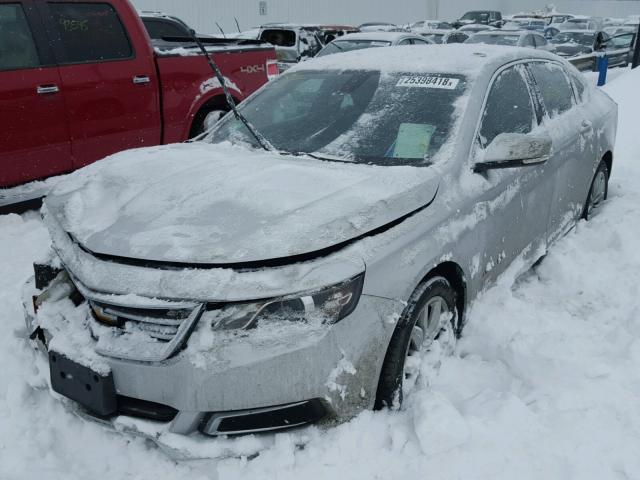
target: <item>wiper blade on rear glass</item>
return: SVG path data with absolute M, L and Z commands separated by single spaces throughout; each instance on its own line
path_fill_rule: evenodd
M 255 128 L 238 110 L 234 100 L 229 91 L 226 85 L 226 82 L 219 68 L 207 51 L 202 42 L 196 35 L 195 31 L 193 29 L 189 31 L 192 39 L 203 53 L 220 84 L 225 95 L 226 100 L 236 119 L 241 121 L 262 148 L 266 151 L 274 151 L 275 149 L 262 134 L 259 133 Z

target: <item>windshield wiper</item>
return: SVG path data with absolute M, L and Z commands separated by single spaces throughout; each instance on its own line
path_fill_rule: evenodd
M 301 152 L 297 154 L 303 156 L 307 156 L 314 159 L 326 161 L 331 161 L 345 163 L 354 163 L 353 161 L 345 159 L 340 157 L 323 155 L 312 154 L 312 153 Z
M 222 87 L 226 100 L 236 119 L 241 121 L 257 142 L 265 151 L 274 151 L 275 149 L 265 137 L 257 131 L 245 117 L 238 110 L 234 100 L 227 87 L 225 79 L 216 63 L 213 60 L 204 46 L 202 42 L 197 36 L 194 30 L 192 28 L 189 32 L 193 41 L 194 41 L 206 58 L 208 63 Z

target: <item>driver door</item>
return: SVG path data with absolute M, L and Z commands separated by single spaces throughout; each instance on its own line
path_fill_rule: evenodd
M 548 218 L 553 187 L 552 174 L 545 164 L 520 167 L 490 170 L 479 174 L 484 180 L 484 191 L 477 204 L 481 216 L 486 217 L 487 231 L 485 252 L 481 252 L 480 267 L 485 280 L 495 280 L 513 260 L 523 253 L 525 261 L 533 261 L 546 252 Z M 474 153 L 475 161 L 481 161 L 484 151 L 500 133 L 530 133 L 537 128 L 540 118 L 539 108 L 534 96 L 532 86 L 524 64 L 519 63 L 509 66 L 496 74 L 487 97 Z

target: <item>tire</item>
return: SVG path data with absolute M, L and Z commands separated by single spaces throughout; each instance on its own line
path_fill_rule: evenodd
M 434 344 L 434 340 L 453 342 L 449 346 L 452 353 L 458 328 L 459 317 L 456 305 L 456 292 L 444 277 L 436 276 L 427 280 L 416 289 L 396 327 L 388 347 L 380 374 L 376 397 L 375 409 L 390 408 L 399 408 L 403 400 L 405 383 L 411 380 L 414 384 L 420 371 L 411 373 L 416 376 L 411 379 L 406 370 L 407 359 L 413 355 L 417 355 L 419 360 Z M 443 315 L 439 315 L 439 320 L 444 323 L 436 327 L 434 322 L 430 322 L 427 318 L 437 302 L 441 302 L 442 312 L 451 314 L 449 320 Z M 422 341 L 420 345 L 415 328 L 426 321 L 431 324 L 422 329 Z M 426 310 L 427 316 L 422 316 Z
M 211 126 L 229 111 L 227 107 L 210 107 L 199 111 L 194 118 L 189 137 L 191 139 L 205 132 L 205 130 L 211 128 Z
M 595 210 L 607 199 L 608 195 L 609 170 L 605 161 L 601 160 L 592 180 L 586 201 L 583 209 L 582 218 L 588 221 L 593 215 Z

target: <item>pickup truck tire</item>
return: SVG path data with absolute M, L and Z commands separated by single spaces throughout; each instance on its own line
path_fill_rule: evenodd
M 230 110 L 226 103 L 222 105 L 218 102 L 213 102 L 202 107 L 199 112 L 195 115 L 190 132 L 189 138 L 193 138 L 203 133 L 212 126 Z

